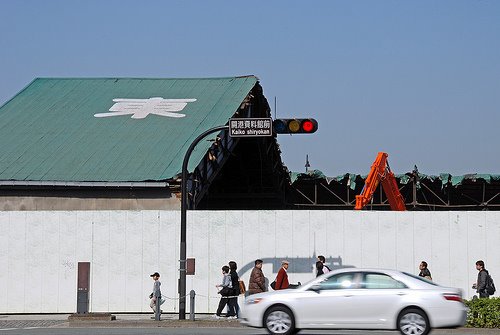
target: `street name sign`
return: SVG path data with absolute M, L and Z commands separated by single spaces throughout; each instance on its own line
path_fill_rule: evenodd
M 257 137 L 272 136 L 273 132 L 273 126 L 271 118 L 231 118 L 229 121 L 229 133 L 231 137 Z

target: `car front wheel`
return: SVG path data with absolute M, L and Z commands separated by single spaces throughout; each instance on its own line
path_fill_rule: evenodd
M 294 319 L 292 312 L 287 308 L 283 306 L 274 306 L 267 311 L 264 318 L 264 323 L 267 330 L 270 334 L 290 335 L 296 333 Z
M 397 323 L 399 331 L 404 335 L 427 335 L 430 330 L 430 325 L 427 317 L 424 312 L 418 309 L 411 308 L 403 311 L 399 315 Z

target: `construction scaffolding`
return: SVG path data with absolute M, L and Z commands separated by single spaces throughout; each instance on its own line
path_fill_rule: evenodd
M 428 210 L 432 211 L 445 210 L 500 210 L 500 175 L 478 174 L 472 174 L 460 176 L 453 176 L 449 174 L 441 174 L 437 176 L 430 176 L 422 174 L 415 168 L 412 172 L 396 176 L 397 185 L 404 200 L 407 210 Z M 327 177 L 320 171 L 315 170 L 307 173 L 296 174 L 292 176 L 292 186 L 290 191 L 286 196 L 287 205 L 291 208 L 353 209 L 355 205 L 355 196 L 361 194 L 365 181 L 365 177 L 353 174 L 347 174 L 333 178 Z M 390 206 L 380 184 L 373 196 L 371 203 L 366 206 L 365 210 L 390 210 Z

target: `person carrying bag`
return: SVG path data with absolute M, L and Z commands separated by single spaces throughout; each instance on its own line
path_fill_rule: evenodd
M 289 283 L 288 278 L 287 271 L 289 264 L 290 263 L 286 260 L 281 261 L 282 265 L 282 266 L 278 272 L 276 279 L 272 284 L 271 282 L 271 288 L 274 290 L 280 290 L 289 288 Z M 274 283 L 274 288 L 273 286 Z
M 229 272 L 229 267 L 226 265 L 222 267 L 222 272 L 223 276 L 221 285 L 216 285 L 216 287 L 220 289 L 218 293 L 221 294 L 221 298 L 215 315 L 214 314 L 214 318 L 218 319 L 222 317 L 221 316 L 222 311 L 228 302 L 233 292 L 232 283 L 231 278 Z

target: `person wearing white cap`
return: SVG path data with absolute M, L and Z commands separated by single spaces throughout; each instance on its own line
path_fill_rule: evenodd
M 275 290 L 287 289 L 289 286 L 287 271 L 289 264 L 288 260 L 284 260 L 281 262 L 282 266 L 278 272 L 276 279 Z

